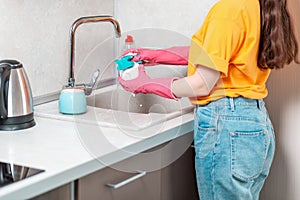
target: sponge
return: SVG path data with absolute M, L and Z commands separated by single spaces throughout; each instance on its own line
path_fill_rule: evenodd
M 134 56 L 132 55 L 128 55 L 124 56 L 121 58 L 115 61 L 118 66 L 117 69 L 117 70 L 121 71 L 119 70 L 125 70 L 134 66 L 134 62 L 132 61 L 131 61 Z

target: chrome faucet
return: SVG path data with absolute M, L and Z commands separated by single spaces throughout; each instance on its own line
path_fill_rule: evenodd
M 87 95 L 91 94 L 93 88 L 98 77 L 99 77 L 100 73 L 99 69 L 95 71 L 89 84 L 80 84 L 76 85 L 75 82 L 74 73 L 75 59 L 74 55 L 75 51 L 75 33 L 78 27 L 82 24 L 87 23 L 106 22 L 110 22 L 114 25 L 115 33 L 117 38 L 121 37 L 121 31 L 119 22 L 111 16 L 89 16 L 87 17 L 82 17 L 78 19 L 72 24 L 70 32 L 70 51 L 71 49 L 70 58 L 70 71 L 67 88 L 68 87 L 72 87 L 79 86 L 77 87 L 83 86 L 84 88 L 85 94 Z

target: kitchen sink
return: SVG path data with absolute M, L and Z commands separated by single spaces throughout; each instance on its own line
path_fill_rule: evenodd
M 0 162 L 0 188 L 5 186 L 25 179 L 40 173 L 43 172 L 44 172 L 44 170 L 33 168 L 31 167 L 18 165 L 11 163 Z
M 169 99 L 164 98 L 153 94 L 134 94 L 124 90 L 121 86 L 115 86 L 113 89 L 106 91 L 101 92 L 101 89 L 99 92 L 87 97 L 87 103 L 88 107 L 94 108 L 94 112 L 98 122 L 106 122 L 114 125 L 121 128 L 132 130 L 139 130 L 156 124 L 165 122 L 170 119 L 177 117 L 192 111 L 193 107 L 188 98 L 182 98 L 177 101 Z M 100 110 L 105 112 L 99 112 Z
M 137 94 L 135 95 L 118 87 L 118 89 L 116 89 L 97 94 L 87 97 L 87 105 L 93 107 L 105 109 L 109 109 L 127 112 L 134 113 L 143 113 L 141 114 L 157 113 L 166 114 L 178 111 L 180 111 L 185 108 L 191 106 L 190 102 L 186 98 L 179 101 L 175 101 L 170 99 L 163 98 L 159 96 L 152 94 Z

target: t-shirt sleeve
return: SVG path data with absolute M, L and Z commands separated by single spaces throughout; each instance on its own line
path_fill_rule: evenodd
M 234 21 L 222 18 L 220 19 L 213 19 L 209 21 L 209 22 L 193 35 L 191 42 L 190 55 L 189 60 L 192 65 L 196 66 L 197 64 L 202 65 L 222 72 L 226 77 L 228 73 L 228 69 L 230 61 L 235 55 L 243 39 L 243 31 Z

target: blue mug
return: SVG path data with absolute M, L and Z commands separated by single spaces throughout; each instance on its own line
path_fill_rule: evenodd
M 83 89 L 77 88 L 66 88 L 61 91 L 59 98 L 59 112 L 65 114 L 81 114 L 86 112 L 86 97 Z

